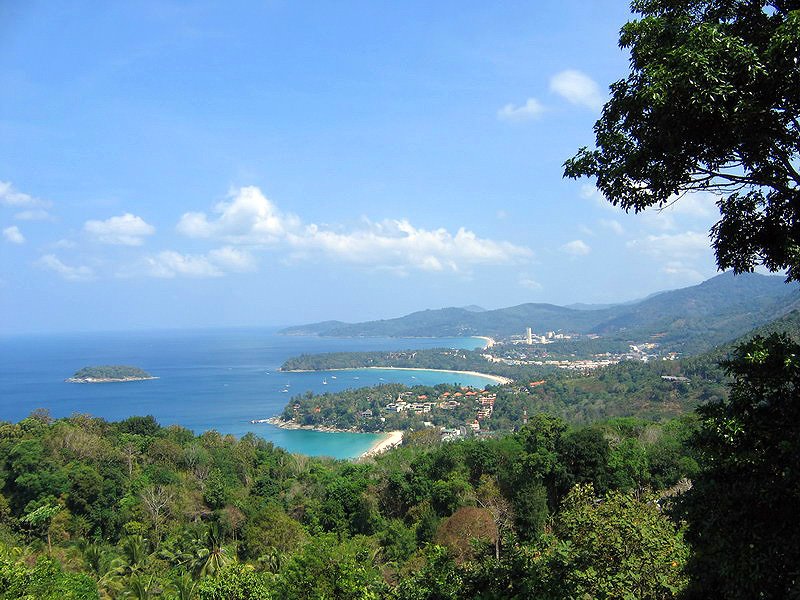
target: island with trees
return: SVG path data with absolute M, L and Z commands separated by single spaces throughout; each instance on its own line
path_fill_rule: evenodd
M 77 371 L 69 378 L 64 381 L 71 383 L 92 384 L 99 383 L 127 382 L 157 379 L 158 378 L 137 367 L 122 365 L 105 365 L 101 366 L 91 366 L 85 367 Z

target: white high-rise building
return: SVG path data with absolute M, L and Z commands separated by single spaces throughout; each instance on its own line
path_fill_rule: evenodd
M 532 336 L 532 331 L 530 327 L 529 326 L 526 330 L 526 344 L 530 345 L 533 343 Z

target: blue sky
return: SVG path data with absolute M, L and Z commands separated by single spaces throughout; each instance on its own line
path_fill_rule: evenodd
M 689 196 L 663 212 L 629 216 L 605 203 L 589 181 L 563 180 L 561 164 L 581 146 L 588 144 L 609 84 L 627 74 L 627 55 L 617 48 L 618 29 L 630 17 L 626 1 L 586 2 L 296 2 L 220 3 L 136 2 L 0 2 L 0 332 L 287 324 L 328 319 L 357 320 L 396 316 L 420 309 L 475 304 L 492 308 L 528 302 L 614 302 L 696 283 L 716 273 L 706 234 L 717 216 L 713 196 Z

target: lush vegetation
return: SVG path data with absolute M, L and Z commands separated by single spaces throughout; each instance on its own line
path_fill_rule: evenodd
M 718 366 L 716 354 L 680 361 L 658 361 L 650 363 L 627 361 L 585 374 L 557 369 L 523 373 L 527 376 L 508 385 L 488 386 L 494 398 L 491 416 L 480 421 L 482 430 L 509 431 L 522 425 L 524 416 L 544 411 L 562 418 L 571 423 L 587 423 L 609 417 L 635 417 L 653 419 L 668 419 L 690 411 L 700 404 L 726 397 L 725 374 Z M 425 421 L 446 428 L 463 426 L 476 419 L 480 397 L 454 385 L 410 386 L 399 384 L 385 384 L 333 393 L 297 395 L 288 402 L 282 414 L 284 420 L 307 426 L 364 431 L 384 431 L 422 428 Z M 394 404 L 399 399 L 412 403 L 435 403 L 428 412 L 386 410 L 387 405 Z M 446 401 L 459 401 L 459 406 L 445 406 Z
M 718 267 L 747 273 L 760 263 L 773 271 L 786 269 L 789 279 L 798 279 L 800 203 L 800 70 L 798 66 L 798 40 L 800 36 L 800 13 L 796 2 L 753 0 L 635 0 L 631 7 L 642 16 L 623 26 L 619 46 L 630 50 L 630 74 L 611 86 L 611 97 L 595 126 L 596 148 L 583 148 L 565 166 L 565 174 L 571 177 L 590 176 L 609 201 L 628 211 L 664 206 L 691 192 L 712 192 L 718 195 L 721 219 L 711 231 Z
M 316 354 L 304 354 L 288 359 L 280 368 L 285 371 L 309 370 L 352 369 L 371 367 L 414 368 L 465 371 L 474 371 L 507 377 L 514 379 L 535 376 L 549 370 L 534 366 L 525 368 L 489 361 L 482 355 L 482 351 L 461 349 L 437 348 L 433 349 L 394 351 L 339 352 Z
M 106 365 L 102 366 L 93 366 L 85 367 L 75 372 L 71 378 L 73 380 L 84 380 L 88 379 L 103 380 L 149 379 L 153 376 L 145 371 L 137 367 L 121 365 Z
M 742 342 L 723 365 L 731 393 L 710 395 L 696 414 L 660 423 L 628 418 L 577 426 L 540 412 L 516 432 L 502 437 L 442 443 L 426 429 L 408 434 L 403 447 L 367 463 L 334 462 L 290 455 L 250 435 L 238 440 L 211 432 L 199 436 L 179 427 L 162 428 L 150 417 L 134 417 L 115 424 L 81 415 L 55 421 L 41 411 L 16 424 L 0 423 L 0 598 L 146 598 L 255 599 L 346 598 L 412 600 L 528 598 L 795 598 L 800 596 L 800 476 L 800 345 L 788 335 L 772 334 Z M 714 243 L 719 265 L 746 272 L 759 262 L 798 278 L 798 121 L 800 13 L 794 3 L 747 0 L 640 0 L 632 5 L 643 17 L 625 26 L 620 43 L 632 51 L 631 76 L 617 84 L 596 128 L 598 150 L 583 150 L 567 167 L 568 175 L 593 175 L 610 201 L 636 211 L 671 201 L 675 192 L 712 189 L 725 192 Z M 665 368 L 683 369 L 681 377 L 714 379 L 713 353 Z M 616 402 L 630 403 L 636 388 L 626 387 L 627 364 L 597 374 L 617 380 Z M 674 400 L 679 404 L 688 392 L 678 386 Z
M 715 192 L 721 218 L 710 232 L 718 267 L 745 274 L 761 264 L 773 271 L 786 271 L 788 281 L 800 279 L 800 172 L 800 69 L 798 62 L 800 11 L 797 2 L 758 0 L 634 0 L 631 8 L 641 16 L 623 26 L 619 44 L 630 51 L 630 75 L 611 86 L 611 97 L 595 126 L 596 148 L 584 148 L 564 165 L 566 177 L 590 176 L 610 203 L 637 212 L 681 201 L 688 192 Z M 729 401 L 713 401 L 698 410 L 704 421 L 694 443 L 704 464 L 694 486 L 681 500 L 681 509 L 689 524 L 688 537 L 693 547 L 688 598 L 787 598 L 800 596 L 800 531 L 795 514 L 800 503 L 797 467 L 800 449 L 798 426 L 798 343 L 787 335 L 773 334 L 741 343 L 725 367 L 733 379 Z
M 439 443 L 422 432 L 410 435 L 401 448 L 363 464 L 295 456 L 250 435 L 238 440 L 212 432 L 197 436 L 180 427 L 161 428 L 151 417 L 134 417 L 115 423 L 80 415 L 54 421 L 41 411 L 16 424 L 0 424 L 0 598 L 156 598 L 469 598 L 574 596 L 615 597 L 633 580 L 646 598 L 669 598 L 685 586 L 688 552 L 681 525 L 660 512 L 652 499 L 664 501 L 698 471 L 696 457 L 686 443 L 697 426 L 692 417 L 660 423 L 625 419 L 572 428 L 559 419 L 539 413 L 515 434 L 493 439 Z M 626 535 L 609 535 L 616 526 Z

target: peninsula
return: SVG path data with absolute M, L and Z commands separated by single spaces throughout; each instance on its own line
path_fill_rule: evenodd
M 105 365 L 101 366 L 91 366 L 83 368 L 74 373 L 72 377 L 66 379 L 65 381 L 69 383 L 101 383 L 124 382 L 158 379 L 149 373 L 137 367 L 121 365 Z

